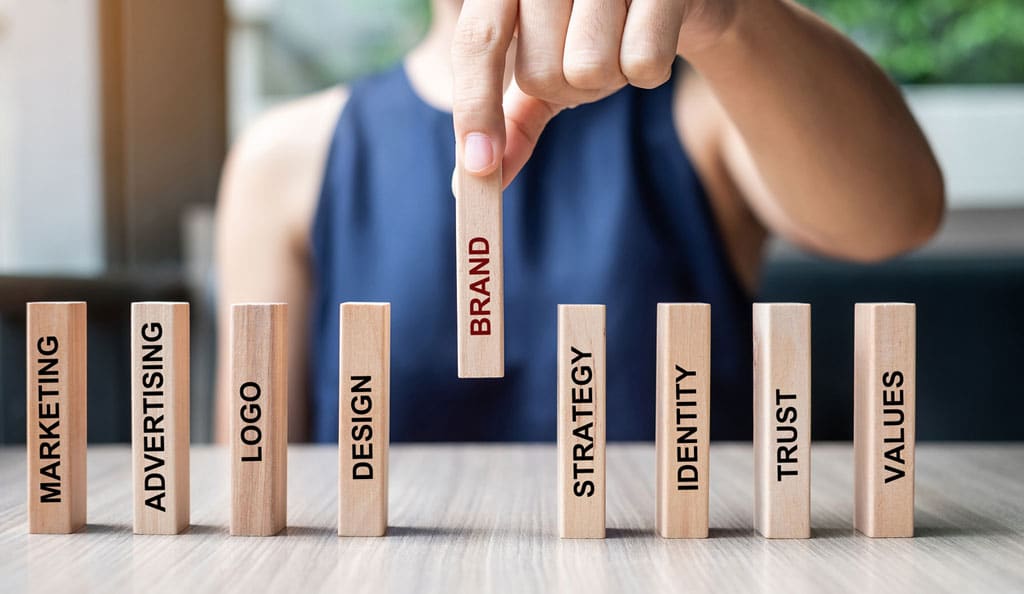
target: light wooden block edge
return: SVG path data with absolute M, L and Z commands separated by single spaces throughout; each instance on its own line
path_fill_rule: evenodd
M 606 442 L 606 305 L 559 304 L 558 309 L 558 483 L 558 524 L 560 538 L 606 538 L 606 498 L 607 486 L 605 446 Z M 576 460 L 568 440 L 573 431 L 568 426 L 572 416 L 571 375 L 566 366 L 573 363 L 565 357 L 565 352 L 569 352 L 577 332 L 584 335 L 597 334 L 591 351 L 583 351 L 579 358 L 580 363 L 586 362 L 586 354 L 592 355 L 593 369 L 586 383 L 575 382 L 582 387 L 593 383 L 593 458 L 589 465 L 593 470 L 592 491 L 593 503 L 573 505 L 570 493 L 575 487 L 572 481 L 570 465 L 587 460 Z M 581 484 L 581 493 L 589 492 L 585 484 Z M 575 430 L 580 431 L 587 423 L 579 423 Z M 577 414 L 582 415 L 582 408 Z M 573 462 L 567 461 L 572 456 Z M 581 319 L 570 319 L 577 316 Z
M 811 537 L 810 512 L 811 457 L 811 305 L 806 303 L 754 303 L 752 309 L 753 316 L 754 370 L 754 464 L 755 478 L 754 501 L 754 527 L 761 535 L 770 539 L 805 539 Z M 772 410 L 764 390 L 772 390 L 776 416 L 781 402 L 773 390 L 786 390 L 782 394 L 789 395 L 795 388 L 806 392 L 806 398 L 793 403 L 787 402 L 787 408 L 796 408 L 797 420 L 789 421 L 788 410 L 784 410 L 786 423 L 796 429 L 797 462 L 779 461 L 779 443 L 769 447 L 772 443 L 768 437 L 776 417 L 767 413 Z M 771 476 L 793 471 L 794 467 L 779 468 L 783 464 L 796 464 L 795 471 L 803 474 L 803 479 L 789 488 L 794 492 L 784 497 L 787 510 L 776 509 L 771 495 L 781 488 L 772 488 Z M 774 323 L 788 321 L 776 319 L 783 315 L 792 317 L 787 323 L 798 325 L 798 332 L 806 337 L 799 345 L 790 345 L 791 349 L 780 349 L 776 354 L 770 339 L 775 336 Z M 806 369 L 806 375 L 792 371 L 794 362 Z M 768 381 L 774 375 L 787 375 L 784 381 Z M 789 383 L 793 388 L 769 388 L 769 386 Z M 784 374 L 772 372 L 775 364 L 786 370 Z M 798 515 L 794 515 L 792 505 L 799 505 Z
M 133 491 L 133 531 L 137 534 L 179 534 L 190 526 L 190 307 L 188 302 L 133 302 L 131 306 L 132 427 Z M 161 349 L 148 351 L 150 360 L 159 357 L 159 362 L 143 362 L 143 344 L 158 345 Z M 161 398 L 150 406 L 156 410 L 146 413 L 146 398 Z M 164 488 L 146 489 L 150 485 L 158 486 L 159 482 L 149 482 L 154 476 L 162 479 Z M 145 457 L 147 453 L 152 457 L 148 462 Z M 146 467 L 153 468 L 147 476 Z
M 502 175 L 500 169 L 486 177 L 471 176 L 458 164 L 455 172 L 456 214 L 458 377 L 463 378 L 500 378 L 504 376 L 504 274 L 503 258 Z
M 390 387 L 390 303 L 345 302 L 339 305 L 339 436 L 338 517 L 337 532 L 339 536 L 377 537 L 386 535 L 388 523 L 388 494 Z M 353 387 L 368 391 L 357 396 L 345 379 L 351 375 L 368 376 L 370 381 L 359 380 Z M 369 471 L 371 478 L 346 478 L 350 472 L 353 477 L 359 472 L 365 477 Z M 356 462 L 356 454 L 369 457 Z M 373 481 L 367 484 L 355 482 L 358 480 Z M 373 419 L 357 422 L 353 419 Z
M 28 532 L 39 534 L 64 534 L 77 532 L 87 524 L 87 375 L 88 359 L 87 336 L 87 304 L 83 301 L 50 301 L 26 303 L 26 455 Z M 58 434 L 58 445 L 52 447 L 59 455 L 58 477 L 60 475 L 59 509 L 43 508 L 50 503 L 35 502 L 33 485 L 43 467 L 41 455 L 33 456 L 33 452 L 41 452 L 39 389 L 49 384 L 33 380 L 40 370 L 33 361 L 34 355 L 47 358 L 61 354 L 68 355 L 55 371 L 65 374 L 56 381 L 65 393 L 58 395 L 57 426 L 47 425 L 47 431 Z M 33 341 L 37 321 L 40 327 L 53 326 L 56 345 L 37 339 Z M 70 335 L 64 339 L 71 344 L 62 345 L 58 332 Z M 46 415 L 55 414 L 47 403 Z M 61 400 L 66 411 L 59 410 Z M 44 320 L 55 316 L 58 320 Z M 43 498 L 41 488 L 37 494 Z
M 258 421 L 246 422 L 246 425 L 258 425 L 266 435 L 261 435 L 261 443 L 267 445 L 265 465 L 251 473 L 242 469 L 239 459 L 245 452 L 240 436 L 242 420 L 239 415 L 231 414 L 231 514 L 230 533 L 234 536 L 273 536 L 283 531 L 287 525 L 288 370 L 288 305 L 284 303 L 239 303 L 231 305 L 230 345 L 231 369 L 230 374 L 233 410 L 239 410 L 243 404 L 254 404 L 241 401 L 241 389 L 246 383 L 261 380 L 260 390 L 249 388 L 246 392 L 250 399 L 259 392 L 259 405 L 268 407 L 269 413 L 263 410 Z M 267 325 L 265 331 L 256 330 L 257 337 L 250 337 L 249 345 L 238 332 L 245 322 L 239 317 L 254 314 L 265 316 L 266 320 L 258 320 L 250 323 Z M 239 370 L 238 352 L 248 353 L 253 350 L 252 358 L 267 358 L 266 365 L 252 364 L 255 369 L 245 374 Z M 269 489 L 268 502 L 264 509 L 252 509 L 247 498 L 260 487 L 260 483 Z M 252 458 L 257 454 L 254 449 L 246 453 Z M 255 416 L 255 412 L 249 412 L 250 418 Z
M 908 538 L 914 536 L 914 521 L 916 425 L 916 305 L 912 303 L 855 303 L 854 392 L 854 526 L 856 530 L 872 538 Z M 887 418 L 881 409 L 886 397 L 882 390 L 898 389 L 902 405 L 896 405 L 894 393 L 891 407 L 901 407 L 902 422 L 899 435 L 903 441 L 887 447 L 883 439 L 894 437 L 878 425 Z M 901 487 L 887 488 L 882 476 L 887 466 L 892 467 L 893 482 L 904 481 Z M 894 370 L 880 372 L 880 359 L 892 361 Z M 888 451 L 895 458 L 903 458 L 906 464 L 900 465 L 895 460 L 878 458 Z
M 709 533 L 710 378 L 711 306 L 706 303 L 659 303 L 657 307 L 656 387 L 656 531 L 662 538 L 707 538 Z M 684 431 L 695 431 L 696 435 L 683 435 L 674 439 L 681 426 Z M 695 442 L 692 446 L 678 444 L 677 439 L 686 439 L 685 444 Z M 694 470 L 692 480 L 687 473 L 689 469 Z M 679 415 L 688 417 L 684 424 Z

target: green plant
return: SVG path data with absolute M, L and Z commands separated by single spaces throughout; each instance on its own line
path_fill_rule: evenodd
M 848 34 L 869 53 L 897 80 L 904 83 L 1024 83 L 1024 0 L 802 0 L 804 4 Z
M 287 0 L 275 1 L 262 26 L 263 39 L 261 43 L 264 93 L 273 96 L 287 96 L 309 92 L 342 82 L 347 82 L 394 64 L 422 38 L 430 22 L 430 4 L 428 0 Z

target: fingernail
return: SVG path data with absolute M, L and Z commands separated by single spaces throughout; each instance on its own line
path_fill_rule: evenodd
M 464 150 L 463 166 L 470 172 L 474 173 L 482 171 L 488 168 L 492 163 L 494 159 L 494 151 L 493 144 L 488 135 L 480 133 L 471 133 L 466 136 Z

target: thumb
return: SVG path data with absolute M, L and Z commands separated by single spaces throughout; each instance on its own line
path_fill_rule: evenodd
M 498 168 L 505 143 L 505 131 L 503 127 L 502 106 L 506 53 L 512 41 L 518 4 L 516 0 L 465 0 L 462 4 L 451 47 L 453 83 L 452 111 L 456 145 L 456 161 L 471 175 L 483 177 L 491 174 Z
M 524 93 L 513 80 L 504 97 L 504 105 L 506 136 L 506 144 L 502 162 L 502 187 L 507 187 L 520 171 L 531 156 L 541 133 L 548 123 L 563 108 L 556 105 L 531 96 Z

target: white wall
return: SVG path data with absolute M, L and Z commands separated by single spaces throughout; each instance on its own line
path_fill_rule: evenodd
M 979 86 L 911 87 L 906 90 L 908 99 L 935 151 L 944 173 L 951 208 L 969 208 L 1024 207 L 1024 86 Z
M 13 163 L 14 132 L 12 121 L 14 110 L 13 79 L 12 73 L 15 63 L 11 39 L 10 6 L 14 0 L 0 0 L 0 271 L 7 267 L 13 247 L 13 240 L 11 219 L 14 161 Z
M 0 0 L 0 273 L 95 273 L 103 268 L 103 235 L 100 85 L 97 0 Z

